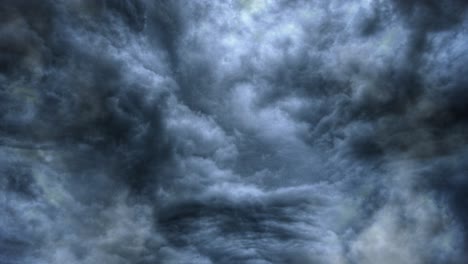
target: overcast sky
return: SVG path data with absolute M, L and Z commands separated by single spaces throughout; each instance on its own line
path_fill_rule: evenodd
M 277 264 L 464 264 L 468 258 L 468 54 L 468 3 L 463 0 L 144 0 L 0 0 L 0 264 L 219 264 Z

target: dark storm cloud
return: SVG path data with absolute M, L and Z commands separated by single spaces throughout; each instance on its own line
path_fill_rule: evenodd
M 370 190 L 364 191 L 365 200 L 359 206 L 369 206 L 356 220 L 348 223 L 358 233 L 350 236 L 349 261 L 389 261 L 395 257 L 391 250 L 402 251 L 396 262 L 407 263 L 409 257 L 398 244 L 404 233 L 410 231 L 404 222 L 396 221 L 394 217 L 416 218 L 428 231 L 416 235 L 410 248 L 418 253 L 413 262 L 427 262 L 432 259 L 457 260 L 456 250 L 440 258 L 440 249 L 434 251 L 418 249 L 418 244 L 430 237 L 437 237 L 438 233 L 429 231 L 433 223 L 425 220 L 426 215 L 416 215 L 410 211 L 394 209 L 400 198 L 384 197 L 395 188 L 406 189 L 405 180 L 394 178 L 395 168 L 387 168 L 386 161 L 437 157 L 448 150 L 455 152 L 453 144 L 465 144 L 453 140 L 460 130 L 448 130 L 428 121 L 428 109 L 435 118 L 439 113 L 431 107 L 441 107 L 443 115 L 450 115 L 454 103 L 440 104 L 433 102 L 433 98 L 444 98 L 432 87 L 426 54 L 430 54 L 430 43 L 426 43 L 426 35 L 432 31 L 440 32 L 442 27 L 428 27 L 423 24 L 410 27 L 404 12 L 393 13 L 395 6 L 387 2 L 381 9 L 376 5 L 364 7 L 361 13 L 368 14 L 369 21 L 362 21 L 351 15 L 352 25 L 357 27 L 356 36 L 343 29 L 346 22 L 336 18 L 342 11 L 331 5 L 323 21 L 317 22 L 321 35 L 314 37 L 313 22 L 283 21 L 282 13 L 289 18 L 297 14 L 297 10 L 290 6 L 278 13 L 271 7 L 276 24 L 254 19 L 237 22 L 241 25 L 240 34 L 224 33 L 231 25 L 224 25 L 215 18 L 211 18 L 212 33 L 218 30 L 227 42 L 215 41 L 209 36 L 196 33 L 189 43 L 211 42 L 210 50 L 197 49 L 192 56 L 181 56 L 186 65 L 197 65 L 201 73 L 188 71 L 188 80 L 195 80 L 204 96 L 194 96 L 199 90 L 189 90 L 189 104 L 196 109 L 213 114 L 218 122 L 229 128 L 233 126 L 241 131 L 236 136 L 240 153 L 237 172 L 250 174 L 263 168 L 268 176 L 266 186 L 274 186 L 276 181 L 284 185 L 308 182 L 321 177 L 339 179 L 345 178 L 346 184 L 357 181 L 359 185 L 371 184 Z M 313 152 L 296 142 L 295 137 L 326 153 L 365 162 L 361 174 L 354 174 L 356 163 L 344 163 L 346 172 L 323 168 Z M 374 250 L 370 244 L 382 230 L 382 226 L 391 225 L 399 235 L 387 238 L 386 245 L 389 251 L 378 248 Z M 261 48 L 251 47 L 248 37 L 252 28 L 266 38 L 255 43 Z M 376 221 L 361 229 L 358 222 L 369 218 Z M 248 5 L 249 11 L 261 13 L 265 7 Z M 233 112 L 224 112 L 217 102 L 229 104 Z M 374 188 L 386 188 L 380 195 L 372 195 Z M 313 26 L 307 30 L 310 36 L 302 35 L 304 25 Z M 285 112 L 302 123 L 290 122 Z M 264 173 L 257 173 L 253 182 L 262 179 Z M 213 9 L 224 15 L 224 9 L 214 5 Z M 187 218 L 205 219 L 203 215 L 191 215 Z M 437 213 L 427 212 L 428 217 L 438 217 Z M 290 164 L 284 154 L 294 156 Z M 422 199 L 432 200 L 437 198 L 423 195 Z M 278 35 L 264 33 L 263 27 Z M 309 157 L 306 162 L 299 161 L 301 156 Z M 305 171 L 295 171 L 299 163 Z M 260 126 L 268 127 L 272 131 L 266 132 Z M 284 37 L 280 34 L 281 30 L 288 30 Z M 291 147 L 297 152 L 286 154 Z M 220 95 L 218 91 L 227 91 L 227 95 Z M 439 217 L 444 221 L 452 215 Z M 302 164 L 314 164 L 312 169 Z M 374 174 L 383 179 L 373 180 Z M 285 176 L 276 180 L 276 174 Z M 458 241 L 453 236 L 447 240 Z M 204 211 L 196 207 L 196 213 Z M 315 171 L 322 168 L 318 176 Z M 376 206 L 370 206 L 372 199 Z M 229 103 L 230 94 L 234 98 Z M 244 141 L 243 134 L 249 139 Z M 430 204 L 424 209 L 430 210 Z M 382 187 L 386 185 L 399 187 Z
M 11 43 L 12 47 L 32 45 L 28 48 L 43 60 L 40 65 L 33 65 L 31 70 L 42 71 L 42 75 L 33 80 L 26 80 L 31 74 L 26 70 L 21 71 L 22 76 L 17 79 L 11 78 L 8 82 L 9 87 L 4 87 L 4 100 L 8 103 L 3 105 L 2 128 L 4 141 L 18 141 L 25 144 L 29 143 L 33 149 L 35 144 L 46 144 L 56 149 L 64 147 L 79 148 L 79 144 L 87 146 L 72 155 L 69 166 L 75 166 L 78 171 L 82 166 L 81 162 L 88 163 L 86 167 L 95 167 L 102 163 L 106 170 L 115 170 L 112 174 L 121 174 L 128 177 L 130 171 L 145 178 L 151 166 L 157 167 L 160 160 L 166 159 L 171 156 L 159 110 L 160 100 L 146 98 L 145 91 L 139 84 L 126 80 L 124 75 L 125 67 L 117 60 L 102 53 L 103 46 L 94 51 L 86 50 L 75 43 L 70 43 L 67 35 L 40 38 L 42 34 L 30 28 L 40 40 L 31 44 L 29 39 L 20 35 L 16 43 Z M 59 23 L 70 23 L 63 16 L 52 16 L 48 30 L 57 34 L 67 34 Z M 144 180 L 137 178 L 124 179 L 132 188 L 139 189 Z M 105 5 L 134 12 L 124 2 Z M 30 54 L 23 52 L 14 62 L 25 61 Z M 19 5 L 17 12 L 28 11 L 32 7 Z M 24 15 L 17 18 L 22 19 L 30 16 Z M 73 155 L 82 152 L 78 158 Z M 8 6 L 14 10 L 14 5 Z M 16 64 L 9 68 L 15 68 Z
M 137 83 L 128 73 L 132 71 L 131 65 L 111 52 L 121 50 L 120 40 L 129 43 L 128 38 L 142 30 L 144 25 L 142 5 L 131 1 L 79 2 L 70 4 L 50 2 L 10 1 L 2 6 L 2 52 L 1 130 L 2 156 L 2 206 L 4 213 L 1 229 L 2 263 L 31 263 L 76 262 L 95 263 L 101 261 L 118 263 L 119 259 L 133 259 L 144 258 L 146 246 L 125 249 L 114 244 L 112 235 L 107 235 L 109 229 L 137 232 L 146 228 L 145 236 L 151 237 L 151 225 L 144 226 L 145 219 L 150 219 L 151 211 L 137 204 L 130 208 L 137 200 L 143 204 L 152 200 L 171 157 L 171 148 L 165 129 L 161 108 L 164 104 L 163 88 L 150 91 L 144 79 Z M 95 251 L 97 243 L 106 248 L 103 253 Z M 121 226 L 100 226 L 118 220 Z M 68 17 L 69 13 L 78 10 L 80 15 Z M 107 236 L 108 242 L 97 240 Z M 136 224 L 138 228 L 124 226 Z M 112 22 L 120 26 L 113 28 Z
M 0 219 L 0 263 L 222 263 L 463 263 L 466 247 L 465 180 L 467 79 L 465 74 L 466 4 L 462 1 L 273 1 L 251 0 L 227 1 L 5 1 L 1 8 L 0 51 L 0 207 L 5 213 Z
M 462 21 L 466 12 L 467 3 L 465 1 L 457 0 L 435 1 L 430 0 L 426 1 L 419 0 L 411 1 L 394 0 L 393 1 L 397 11 L 401 13 L 410 26 L 420 28 L 420 30 L 445 30 Z
M 268 193 L 250 190 L 249 198 L 239 198 L 233 199 L 225 194 L 214 192 L 207 196 L 196 201 L 182 201 L 168 206 L 161 209 L 161 216 L 158 220 L 163 232 L 167 234 L 170 244 L 179 249 L 195 247 L 196 252 L 208 257 L 212 263 L 269 263 L 284 262 L 293 263 L 334 261 L 338 256 L 332 255 L 341 253 L 339 245 L 332 245 L 336 237 L 320 228 L 324 224 L 314 217 L 320 214 L 323 207 L 333 201 L 333 196 L 326 197 L 323 190 L 318 185 L 314 187 L 291 188 Z M 223 191 L 233 193 L 241 191 L 234 185 Z M 321 252 L 313 248 L 328 247 L 330 252 Z M 311 211 L 316 211 L 315 216 L 307 213 Z

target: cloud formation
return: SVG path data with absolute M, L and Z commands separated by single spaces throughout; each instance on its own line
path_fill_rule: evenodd
M 374 0 L 292 1 L 275 0 L 189 1 L 101 0 L 45 1 L 5 0 L 0 9 L 0 209 L 0 263 L 258 263 L 330 263 L 334 264 L 373 263 L 463 263 L 467 256 L 467 160 L 468 99 L 466 70 L 467 6 L 462 0 L 426 1 Z

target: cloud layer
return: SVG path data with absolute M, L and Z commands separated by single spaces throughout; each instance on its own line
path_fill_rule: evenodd
M 468 37 L 467 4 L 460 0 L 429 1 L 371 0 L 296 1 L 248 0 L 212 1 L 46 0 L 42 1 L 4 0 L 0 8 L 0 206 L 0 263 L 204 263 L 325 263 L 329 264 L 380 263 L 464 263 L 468 253 L 467 213 L 468 101 L 465 42 Z

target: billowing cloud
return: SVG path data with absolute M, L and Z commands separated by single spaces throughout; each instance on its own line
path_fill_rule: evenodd
M 467 256 L 467 159 L 468 100 L 465 46 L 467 35 L 466 3 L 459 0 L 427 1 L 369 0 L 300 1 L 266 0 L 192 1 L 101 0 L 45 1 L 4 1 L 0 8 L 0 204 L 0 263 L 315 263 L 463 263 Z

